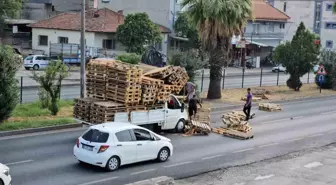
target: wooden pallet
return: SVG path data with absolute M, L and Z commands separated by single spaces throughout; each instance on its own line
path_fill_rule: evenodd
M 166 67 L 154 69 L 149 71 L 144 74 L 144 76 L 152 77 L 156 77 L 162 79 L 163 79 L 167 77 L 173 73 L 173 67 L 171 66 L 166 66 Z
M 260 103 L 259 106 L 259 110 L 261 110 L 271 112 L 281 111 L 282 110 L 281 106 L 277 104 L 267 103 Z
M 144 76 L 142 76 L 141 79 L 141 83 L 145 85 L 152 85 L 161 86 L 165 83 L 163 82 L 165 81 L 157 79 Z
M 258 97 L 252 97 L 252 102 L 257 102 L 262 100 L 262 98 Z M 241 99 L 242 101 L 246 101 L 247 99 L 247 97 L 242 97 Z
M 245 133 L 237 131 L 232 129 L 224 128 L 218 127 L 220 128 L 212 128 L 212 132 L 223 135 L 229 137 L 237 139 L 246 140 L 254 138 L 254 136 L 251 132 Z

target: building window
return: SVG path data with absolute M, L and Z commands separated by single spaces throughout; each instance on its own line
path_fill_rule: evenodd
M 336 29 L 336 22 L 326 22 L 325 25 L 325 29 Z
M 162 42 L 158 42 L 154 44 L 155 49 L 161 51 L 162 51 Z
M 283 23 L 280 24 L 280 29 L 285 29 L 285 24 Z
M 259 32 L 259 24 L 253 24 L 253 29 L 252 34 L 258 34 Z
M 326 11 L 332 11 L 333 5 L 334 4 L 327 3 L 326 6 Z
M 68 44 L 68 37 L 58 37 L 58 42 L 64 44 Z
M 115 50 L 116 48 L 116 41 L 112 39 L 104 39 L 102 43 L 102 47 L 105 49 Z
M 283 8 L 283 12 L 286 12 L 287 4 L 287 2 L 284 2 Z
M 39 35 L 39 45 L 42 46 L 48 46 L 48 36 L 43 35 Z
M 326 43 L 326 48 L 331 48 L 329 49 L 333 48 L 333 41 L 329 40 L 327 40 Z

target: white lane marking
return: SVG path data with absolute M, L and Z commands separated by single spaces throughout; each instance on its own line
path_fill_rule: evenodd
M 14 165 L 26 163 L 33 162 L 33 160 L 23 160 L 25 161 L 21 161 L 9 163 L 5 164 L 5 165 L 9 166 Z
M 232 153 L 239 153 L 247 151 L 254 150 L 254 148 L 246 148 L 248 149 L 239 150 Z
M 254 180 L 261 180 L 270 178 L 276 176 L 273 174 L 269 174 L 271 175 L 260 176 L 260 175 L 255 178 Z
M 314 168 L 320 166 L 324 165 L 323 164 L 319 162 L 311 162 L 313 163 L 309 163 L 303 166 L 306 168 Z
M 211 156 L 202 158 L 202 160 L 206 160 L 215 158 L 224 156 L 222 155 L 214 155 L 216 156 Z
M 316 137 L 324 135 L 322 134 L 316 134 L 308 136 L 309 137 Z
M 259 146 L 261 148 L 272 146 L 278 145 L 280 143 L 269 143 L 271 144 L 267 144 Z
M 148 172 L 154 171 L 157 169 L 150 169 L 146 170 L 137 172 L 131 173 L 131 175 L 135 175 Z
M 90 185 L 100 183 L 107 181 L 113 180 L 118 178 L 120 177 L 110 177 L 112 178 L 100 179 L 102 180 L 93 181 L 81 184 L 77 184 L 80 185 Z
M 299 138 L 297 138 L 285 141 L 286 142 L 291 142 L 301 140 L 305 138 L 301 137 Z
M 188 162 L 179 163 L 170 165 L 164 166 L 165 168 L 174 167 L 178 166 L 192 163 L 192 161 L 186 161 Z
M 321 115 L 329 114 L 336 113 L 336 111 L 331 111 L 327 112 L 321 113 Z

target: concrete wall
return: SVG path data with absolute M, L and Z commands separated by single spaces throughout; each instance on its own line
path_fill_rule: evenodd
M 51 5 L 38 3 L 25 3 L 23 6 L 23 10 L 21 14 L 21 18 L 23 19 L 34 20 L 41 20 L 49 18 L 52 13 Z
M 336 50 L 336 28 L 332 29 L 326 29 L 326 23 L 336 23 L 336 15 L 331 12 L 333 11 L 327 11 L 326 6 L 335 2 L 336 1 L 323 1 L 322 6 L 322 12 L 321 31 L 320 33 L 321 37 L 321 43 L 323 47 L 326 47 L 326 42 L 328 41 L 332 41 L 333 43 L 333 48 L 329 48 L 335 50 Z
M 123 14 L 126 15 L 130 13 L 133 13 L 146 12 L 149 16 L 152 21 L 156 23 L 169 28 L 172 29 L 172 26 L 174 3 L 175 0 L 112 0 L 108 3 L 104 3 L 103 4 L 101 0 L 99 1 L 98 2 L 98 8 L 108 8 L 114 11 L 116 11 L 123 10 Z

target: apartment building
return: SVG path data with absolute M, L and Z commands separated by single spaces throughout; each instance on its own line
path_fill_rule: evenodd
M 267 0 L 267 2 L 276 8 L 286 13 L 290 17 L 289 22 L 289 26 L 288 30 L 285 34 L 285 40 L 291 40 L 295 34 L 296 31 L 301 21 L 305 24 L 306 28 L 315 33 L 320 35 L 321 40 L 321 44 L 323 48 L 332 49 L 336 49 L 336 45 L 334 44 L 336 41 L 336 15 L 332 13 L 332 9 L 334 0 Z

